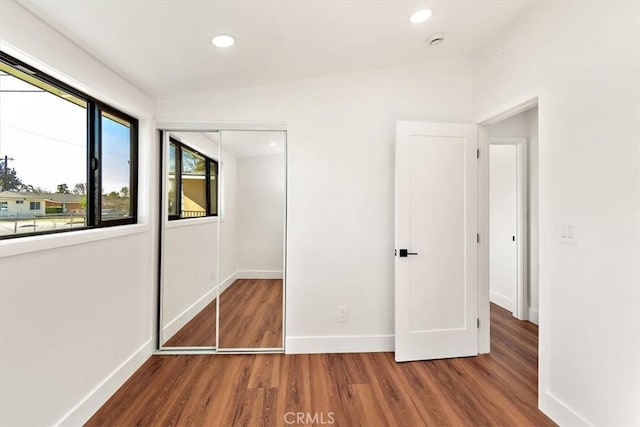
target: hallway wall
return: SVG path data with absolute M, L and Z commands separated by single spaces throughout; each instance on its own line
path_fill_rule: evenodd
M 640 425 L 640 336 L 638 332 L 640 289 L 640 137 L 640 2 L 535 2 L 499 39 L 476 55 L 473 62 L 474 116 L 481 120 L 535 96 L 539 96 L 540 250 L 540 407 L 562 425 Z M 572 225 L 576 231 L 577 243 L 560 242 L 559 235 L 561 225 Z

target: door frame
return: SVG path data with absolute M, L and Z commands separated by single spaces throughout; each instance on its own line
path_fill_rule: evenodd
M 536 106 L 538 107 L 538 229 L 538 279 L 539 301 L 538 346 L 538 407 L 544 409 L 548 407 L 549 372 L 550 368 L 548 348 L 549 348 L 549 280 L 548 276 L 550 233 L 551 229 L 547 205 L 549 186 L 547 182 L 547 108 L 549 104 L 546 86 L 540 86 L 530 91 L 483 111 L 473 122 L 479 126 L 479 144 L 481 153 L 487 153 L 489 145 L 488 126 Z M 479 251 L 479 315 L 481 320 L 479 334 L 479 353 L 490 353 L 490 310 L 489 287 L 489 250 L 488 239 L 481 239 Z M 481 154 L 479 168 L 480 191 L 479 196 L 479 228 L 481 235 L 488 236 L 489 230 L 489 171 L 488 156 Z
M 528 238 L 527 234 L 528 222 L 527 212 L 528 210 L 528 178 L 527 138 L 521 137 L 489 137 L 489 151 L 491 145 L 508 145 L 515 146 L 516 152 L 516 209 L 517 213 L 516 230 L 517 274 L 517 279 L 515 287 L 515 301 L 513 301 L 513 316 L 520 320 L 528 320 L 528 279 L 527 281 L 528 273 L 527 263 L 528 251 Z M 489 171 L 491 167 L 490 162 L 490 155 L 487 155 Z
M 490 230 L 489 221 L 489 140 L 488 127 L 494 124 L 534 107 L 538 105 L 539 113 L 538 124 L 539 130 L 538 153 L 538 162 L 539 200 L 543 200 L 546 190 L 543 186 L 542 173 L 543 160 L 541 154 L 543 136 L 542 131 L 542 117 L 544 94 L 543 90 L 515 99 L 478 117 L 474 122 L 478 127 L 478 143 L 480 152 L 479 163 L 479 225 L 480 241 L 478 266 L 479 287 L 478 312 L 480 321 L 479 336 L 479 353 L 490 353 L 490 281 L 489 272 L 490 259 L 489 234 Z M 539 237 L 539 328 L 539 360 L 546 359 L 543 355 L 543 346 L 546 350 L 546 330 L 543 325 L 543 302 L 546 280 L 544 276 L 546 260 L 543 255 L 547 253 L 545 239 Z M 543 205 L 539 201 L 539 232 L 541 237 L 546 223 L 546 216 L 543 211 Z M 542 361 L 540 361 L 540 373 L 543 367 Z

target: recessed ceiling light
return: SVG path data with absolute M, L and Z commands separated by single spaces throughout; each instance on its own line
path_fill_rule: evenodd
M 422 9 L 413 13 L 409 18 L 410 22 L 415 24 L 424 22 L 430 18 L 433 12 L 429 9 Z
M 235 39 L 233 36 L 226 34 L 219 34 L 215 36 L 211 39 L 211 43 L 215 46 L 220 48 L 224 48 L 233 46 L 235 43 Z
M 268 144 L 270 145 L 268 146 L 275 147 L 277 146 L 277 143 L 275 142 L 272 142 Z

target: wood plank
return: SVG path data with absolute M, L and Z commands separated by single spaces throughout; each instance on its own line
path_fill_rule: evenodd
M 492 332 L 492 353 L 476 357 L 417 362 L 395 363 L 390 353 L 283 355 L 154 356 L 137 371 L 85 425 L 90 426 L 146 426 L 165 425 L 188 426 L 286 426 L 285 414 L 291 421 L 298 411 L 310 416 L 307 420 L 327 423 L 330 412 L 336 426 L 376 426 L 380 425 L 433 426 L 475 426 L 480 425 L 515 426 L 551 426 L 556 425 L 537 409 L 537 326 L 517 319 L 493 304 L 491 310 Z
M 220 298 L 220 348 L 282 348 L 282 279 L 238 279 Z
M 282 348 L 282 279 L 239 279 L 227 288 L 220 298 L 220 348 Z M 215 346 L 216 322 L 216 300 L 214 299 L 190 321 L 165 343 L 165 347 L 186 347 Z

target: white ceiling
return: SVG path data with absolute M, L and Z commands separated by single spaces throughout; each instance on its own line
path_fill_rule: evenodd
M 530 1 L 367 1 L 363 0 L 341 1 L 177 1 L 51 0 L 47 1 L 26 0 L 18 2 L 154 98 L 163 98 L 288 81 L 414 63 L 446 57 L 468 54 L 492 40 L 529 6 Z M 237 45 L 227 49 L 214 48 L 209 40 L 216 33 L 232 33 L 237 39 Z M 434 10 L 431 19 L 421 24 L 410 24 L 407 19 L 412 12 L 425 6 Z M 430 48 L 424 41 L 437 30 L 446 32 L 445 44 Z
M 238 158 L 265 156 L 280 154 L 285 153 L 286 136 L 286 132 L 282 131 L 225 131 L 209 132 L 187 131 L 170 131 L 170 135 L 188 146 L 216 159 L 218 158 L 218 145 L 222 136 L 222 148 Z
M 279 154 L 283 154 L 285 150 L 286 133 L 282 131 L 222 131 L 222 147 L 230 152 L 237 158 L 265 156 Z

